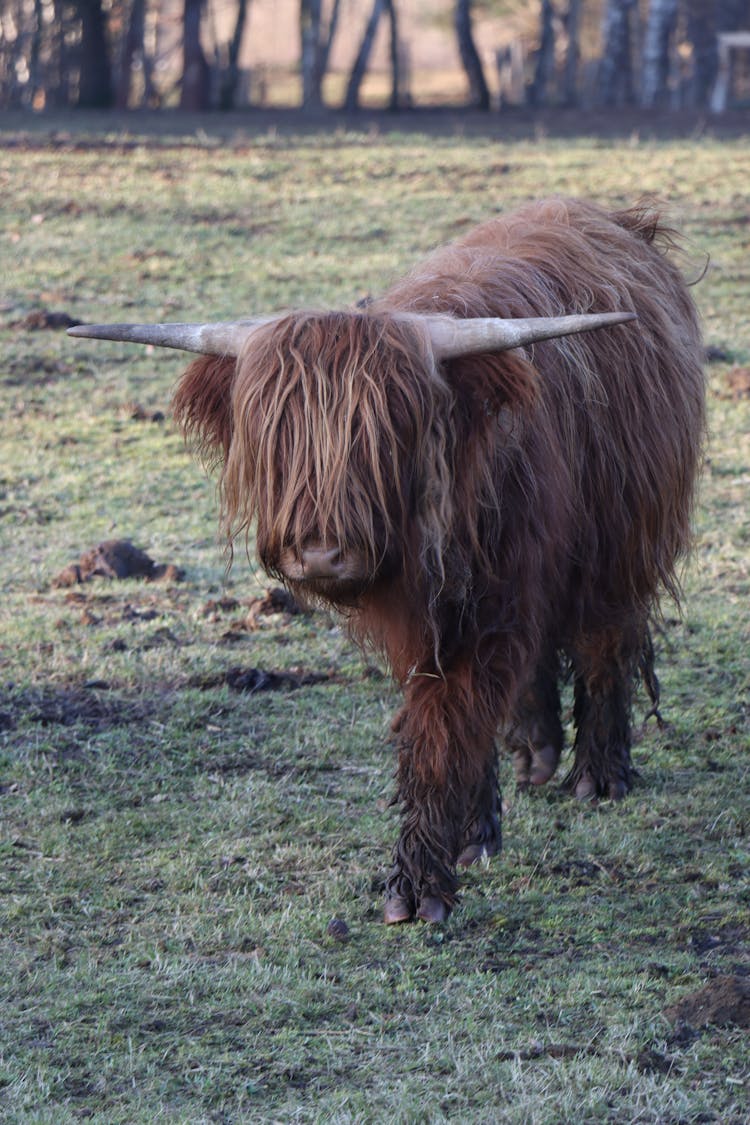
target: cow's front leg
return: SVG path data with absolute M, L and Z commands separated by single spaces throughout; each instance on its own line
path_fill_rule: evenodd
M 405 704 L 393 723 L 399 746 L 398 799 L 404 809 L 401 831 L 394 853 L 394 864 L 386 884 L 385 920 L 391 924 L 418 918 L 434 923 L 445 920 L 457 898 L 456 865 L 460 856 L 465 863 L 477 856 L 467 854 L 467 848 L 477 846 L 491 854 L 500 847 L 494 740 L 497 717 L 490 702 L 491 693 L 471 690 L 470 676 L 456 674 L 444 677 L 416 675 L 407 687 Z
M 501 796 L 498 783 L 497 754 L 494 748 L 486 764 L 485 778 L 476 797 L 475 804 L 464 830 L 462 846 L 457 862 L 459 867 L 467 867 L 483 858 L 492 856 L 500 852 L 502 841 L 501 818 L 502 813 Z

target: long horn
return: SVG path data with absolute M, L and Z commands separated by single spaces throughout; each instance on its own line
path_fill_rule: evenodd
M 492 318 L 457 319 L 446 316 L 428 314 L 419 319 L 427 325 L 436 359 L 452 359 L 467 355 L 508 350 L 536 342 L 628 322 L 637 319 L 637 314 L 630 312 L 571 315 L 556 317 L 506 319 Z
M 68 329 L 66 334 L 75 337 L 131 342 L 178 349 L 208 355 L 236 357 L 253 329 L 270 321 L 274 317 L 265 317 L 240 321 L 199 324 L 174 323 L 170 324 L 134 324 L 78 325 Z

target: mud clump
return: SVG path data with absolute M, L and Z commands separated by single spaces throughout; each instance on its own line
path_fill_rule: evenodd
M 78 561 L 67 566 L 53 579 L 52 584 L 54 588 L 63 588 L 86 582 L 95 577 L 102 577 L 112 580 L 120 580 L 130 578 L 141 578 L 147 581 L 180 581 L 185 573 L 173 564 L 160 565 L 155 563 L 146 552 L 138 548 L 130 540 L 106 540 L 83 553 Z
M 253 599 L 249 602 L 248 611 L 245 621 L 245 627 L 251 631 L 258 628 L 260 618 L 282 614 L 285 619 L 309 613 L 295 599 L 291 593 L 282 587 L 273 587 L 268 589 L 263 597 Z
M 191 678 L 189 685 L 206 690 L 226 684 L 230 690 L 240 693 L 253 694 L 268 691 L 296 690 L 303 687 L 330 682 L 335 678 L 333 674 L 310 672 L 301 669 L 286 671 L 269 670 L 252 667 L 233 667 L 224 672 Z
M 281 587 L 269 587 L 264 595 L 240 602 L 236 598 L 226 597 L 209 601 L 203 606 L 203 616 L 212 621 L 217 622 L 226 614 L 244 611 L 244 615 L 232 621 L 229 628 L 222 636 L 222 641 L 229 643 L 241 641 L 244 634 L 255 631 L 268 624 L 288 626 L 293 618 L 301 615 L 309 617 L 310 611 L 298 603 L 290 592 Z
M 81 321 L 71 317 L 67 313 L 50 311 L 45 309 L 38 309 L 30 312 L 20 320 L 14 323 L 13 327 L 28 331 L 49 330 L 58 330 L 79 325 Z
M 750 1028 L 750 979 L 737 975 L 726 975 L 717 977 L 697 991 L 684 997 L 680 1001 L 664 1010 L 664 1014 L 671 1023 L 696 1029 L 711 1025 L 721 1026 L 732 1025 L 743 1028 Z
M 164 411 L 158 410 L 151 411 L 143 407 L 140 403 L 134 401 L 123 404 L 119 411 L 120 416 L 131 421 L 140 422 L 163 423 L 166 418 Z
M 726 374 L 725 379 L 726 393 L 721 397 L 726 397 L 738 402 L 741 398 L 750 398 L 750 368 L 735 367 Z

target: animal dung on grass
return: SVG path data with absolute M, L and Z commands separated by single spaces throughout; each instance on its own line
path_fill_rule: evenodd
M 219 324 L 79 327 L 70 334 L 151 343 L 201 353 L 182 376 L 173 402 L 177 419 L 209 462 L 220 465 L 223 528 L 232 536 L 254 528 L 259 561 L 299 599 L 342 610 L 353 638 L 384 653 L 405 697 L 392 726 L 398 749 L 398 797 L 404 817 L 386 884 L 386 921 L 443 921 L 457 899 L 457 868 L 501 847 L 496 748 L 498 731 L 512 754 L 519 785 L 541 785 L 554 776 L 563 746 L 558 680 L 564 665 L 574 672 L 576 736 L 567 787 L 581 799 L 623 798 L 632 784 L 630 694 L 639 673 L 658 702 L 649 624 L 662 592 L 678 597 L 676 566 L 688 549 L 690 516 L 704 430 L 703 351 L 694 304 L 674 260 L 675 236 L 649 208 L 610 213 L 588 202 L 552 198 L 493 219 L 437 251 L 364 307 L 341 311 L 301 311 Z
M 156 564 L 147 553 L 128 540 L 115 539 L 101 542 L 95 547 L 84 552 L 76 563 L 69 564 L 53 580 L 53 587 L 66 587 L 85 582 L 95 577 L 102 577 L 110 579 L 142 578 L 148 581 L 181 581 L 184 572 L 173 564 Z

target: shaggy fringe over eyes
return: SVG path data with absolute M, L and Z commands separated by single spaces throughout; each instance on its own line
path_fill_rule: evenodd
M 224 527 L 230 536 L 245 532 L 257 518 L 259 551 L 265 565 L 273 571 L 282 550 L 318 541 L 363 552 L 373 575 L 392 549 L 415 542 L 415 526 L 424 566 L 440 576 L 445 542 L 452 524 L 452 446 L 449 438 L 452 394 L 436 368 L 426 336 L 419 329 L 389 314 L 295 313 L 255 330 L 237 361 L 231 396 L 233 430 L 221 482 Z

